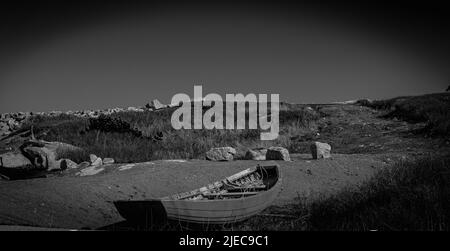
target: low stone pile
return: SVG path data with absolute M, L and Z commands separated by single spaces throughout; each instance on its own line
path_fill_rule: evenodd
M 53 116 L 59 116 L 64 114 L 82 118 L 97 118 L 101 115 L 110 115 L 116 113 L 128 111 L 131 112 L 142 112 L 147 111 L 158 110 L 169 107 L 161 103 L 155 99 L 144 107 L 113 108 L 100 110 L 93 110 L 71 111 L 61 112 L 63 111 L 37 112 L 24 112 L 10 113 L 0 114 L 0 138 L 7 136 L 16 130 L 20 129 L 24 122 L 31 117 L 35 115 L 55 117 Z
M 14 131 L 20 128 L 21 124 L 24 122 L 33 115 L 32 113 L 28 112 L 19 112 L 17 113 L 11 113 L 1 114 L 0 117 L 0 137 L 2 137 L 6 136 L 10 134 Z
M 245 159 L 250 160 L 255 160 L 259 161 L 268 160 L 277 160 L 290 161 L 290 157 L 289 152 L 286 148 L 280 147 L 271 147 L 267 149 L 265 148 L 257 148 L 248 150 L 245 155 Z M 233 160 L 237 154 L 237 152 L 234 148 L 230 147 L 217 147 L 215 148 L 211 148 L 206 154 L 206 159 L 213 161 L 229 161 Z
M 275 147 L 248 149 L 244 158 L 248 160 L 262 161 L 267 160 L 274 160 L 291 161 L 289 151 L 285 148 L 277 146 L 273 146 Z M 214 161 L 228 161 L 233 160 L 236 154 L 236 150 L 231 147 L 217 147 L 209 150 L 206 154 L 206 159 Z M 325 159 L 331 157 L 331 147 L 329 144 L 315 141 L 311 144 L 310 148 L 311 154 L 313 159 Z

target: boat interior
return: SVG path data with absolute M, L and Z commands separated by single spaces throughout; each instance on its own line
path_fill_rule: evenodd
M 207 186 L 188 192 L 174 195 L 165 199 L 186 200 L 209 200 L 232 199 L 251 196 L 270 189 L 277 183 L 279 176 L 277 166 L 257 166 L 256 168 L 248 169 L 220 181 L 210 184 Z

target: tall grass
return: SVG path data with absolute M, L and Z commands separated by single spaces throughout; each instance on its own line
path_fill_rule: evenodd
M 193 158 L 203 158 L 205 153 L 212 147 L 227 146 L 235 147 L 238 152 L 237 158 L 242 158 L 248 148 L 259 147 L 265 147 L 275 145 L 293 149 L 294 142 L 291 135 L 306 131 L 318 119 L 317 115 L 305 109 L 299 109 L 295 111 L 280 111 L 280 135 L 277 140 L 269 142 L 260 141 L 260 129 L 252 130 L 248 129 L 236 130 L 208 130 L 204 129 L 192 130 L 174 130 L 171 124 L 171 116 L 175 107 L 154 112 L 149 111 L 143 112 L 121 112 L 89 119 L 62 114 L 54 117 L 38 116 L 30 120 L 23 128 L 29 128 L 33 127 L 36 135 L 44 140 L 53 141 L 60 141 L 82 147 L 85 151 L 103 157 L 112 157 L 118 162 L 138 162 L 158 159 Z M 87 155 L 78 153 L 73 158 L 82 159 Z M 157 134 L 163 134 L 162 138 L 154 139 Z

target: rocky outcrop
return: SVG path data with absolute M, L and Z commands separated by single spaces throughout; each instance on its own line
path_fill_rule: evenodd
M 259 161 L 266 160 L 267 149 L 263 148 L 258 148 L 254 149 L 250 149 L 246 152 L 245 159 L 250 160 L 255 160 Z
M 60 155 L 66 154 L 70 151 L 80 151 L 82 149 L 69 144 L 58 142 L 52 142 L 33 140 L 29 140 L 21 145 L 18 150 L 0 154 L 0 174 L 15 179 L 31 178 L 36 177 L 41 177 L 47 173 L 52 171 L 76 168 L 77 164 L 69 159 L 64 158 L 60 158 Z
M 32 164 L 30 160 L 23 155 L 22 153 L 18 152 L 9 152 L 0 155 L 0 167 L 7 168 L 31 168 Z
M 280 147 L 270 147 L 267 151 L 266 156 L 266 160 L 277 160 L 290 161 L 290 157 L 289 152 L 286 148 Z
M 209 150 L 206 154 L 206 159 L 213 161 L 229 161 L 233 160 L 235 155 L 236 155 L 236 151 L 234 148 L 230 147 L 216 147 L 218 148 L 213 148 Z
M 325 143 L 317 142 L 315 142 L 311 144 L 310 148 L 312 156 L 313 159 L 330 158 L 331 156 L 331 147 L 329 144 Z
M 58 142 L 51 142 L 31 140 L 24 143 L 20 148 L 22 152 L 32 163 L 35 167 L 40 169 L 44 169 L 48 171 L 57 170 L 63 170 L 67 167 L 66 163 L 62 164 L 63 160 L 59 158 L 59 155 L 74 151 L 81 151 L 81 149 L 77 147 L 73 146 L 69 144 Z

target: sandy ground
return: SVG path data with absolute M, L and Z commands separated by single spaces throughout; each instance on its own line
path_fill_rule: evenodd
M 95 229 L 123 221 L 111 202 L 115 200 L 156 198 L 175 193 L 194 189 L 220 179 L 257 164 L 269 164 L 269 161 L 249 161 L 213 162 L 202 160 L 190 160 L 185 162 L 171 161 L 156 161 L 127 166 L 118 164 L 103 166 L 104 171 L 91 176 L 79 176 L 74 174 L 80 170 L 73 170 L 62 177 L 56 177 L 0 182 L 0 225 L 24 225 L 51 228 L 82 229 Z M 358 184 L 372 175 L 386 164 L 384 155 L 345 155 L 335 154 L 331 159 L 319 160 L 311 160 L 309 155 L 292 155 L 293 162 L 276 162 L 280 165 L 283 177 L 283 190 L 274 204 L 281 205 L 289 203 L 300 196 L 312 197 L 331 194 L 347 186 Z

